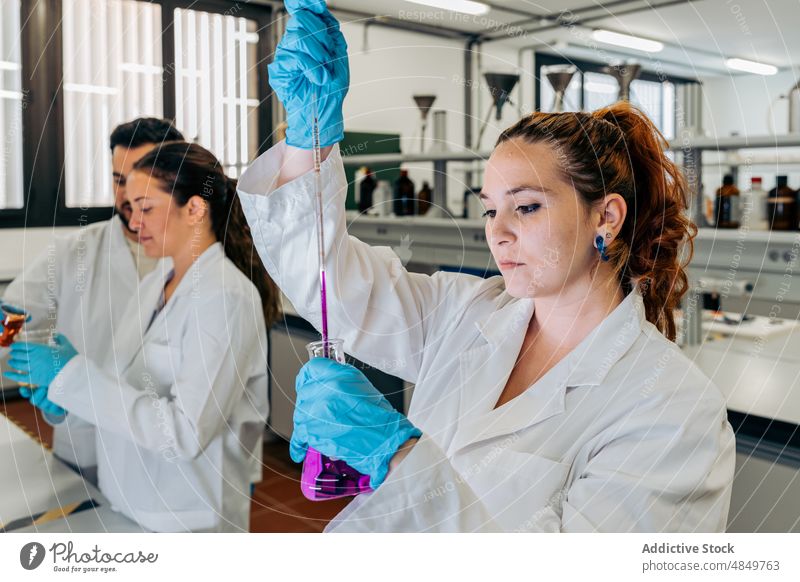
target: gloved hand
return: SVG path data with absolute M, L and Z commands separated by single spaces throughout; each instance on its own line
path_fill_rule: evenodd
M 297 398 L 294 419 L 294 430 L 290 445 L 290 455 L 295 462 L 302 462 L 310 445 L 326 456 L 342 460 L 363 474 L 370 476 L 370 485 L 374 490 L 383 482 L 388 471 L 389 462 L 403 443 L 422 434 L 404 415 L 396 411 L 381 394 L 357 368 L 325 358 L 314 358 L 302 367 L 296 381 Z
M 39 387 L 47 387 L 72 358 L 76 356 L 77 352 L 67 338 L 61 334 L 55 334 L 54 339 L 54 345 L 22 342 L 16 342 L 11 345 L 11 354 L 8 365 L 19 372 L 6 371 L 4 376 L 17 382 Z
M 20 395 L 30 400 L 33 405 L 39 408 L 45 413 L 55 417 L 66 416 L 67 411 L 54 403 L 47 398 L 49 388 L 46 386 L 40 386 L 32 390 L 26 387 L 20 387 L 19 390 Z
M 315 95 L 317 99 L 317 110 L 320 132 L 320 145 L 325 148 L 342 140 L 344 136 L 342 105 L 349 86 L 349 68 L 346 42 L 340 30 L 339 23 L 329 12 L 324 0 L 286 0 L 285 4 L 289 17 L 284 35 L 276 49 L 274 60 L 268 67 L 270 85 L 287 111 L 287 124 L 286 141 L 288 145 L 308 150 L 313 148 L 312 115 Z

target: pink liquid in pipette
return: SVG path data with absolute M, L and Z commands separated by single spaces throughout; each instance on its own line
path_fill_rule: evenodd
M 325 357 L 330 358 L 328 338 L 329 338 L 328 331 L 327 303 L 326 282 L 326 274 L 324 269 L 321 269 L 320 274 L 320 289 L 322 329 L 323 351 Z

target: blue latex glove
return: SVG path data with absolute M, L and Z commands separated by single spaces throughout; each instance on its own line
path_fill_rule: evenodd
M 44 386 L 40 386 L 33 389 L 33 391 L 29 388 L 20 386 L 19 391 L 20 395 L 30 400 L 32 404 L 40 409 L 46 414 L 52 415 L 54 417 L 61 417 L 66 416 L 67 411 L 54 403 L 47 398 L 48 394 L 48 387 Z
M 61 334 L 55 334 L 54 339 L 54 345 L 23 342 L 16 342 L 11 345 L 10 352 L 9 366 L 18 372 L 6 371 L 4 376 L 17 382 L 39 387 L 47 387 L 72 358 L 76 356 L 77 352 L 67 338 Z
M 357 368 L 324 358 L 314 358 L 302 367 L 296 381 L 297 398 L 294 419 L 294 430 L 290 445 L 290 455 L 295 462 L 303 462 L 309 445 L 327 456 L 342 460 L 363 474 L 370 476 L 370 485 L 374 490 L 383 482 L 388 471 L 389 462 L 401 445 L 411 438 L 421 436 L 421 431 L 412 425 L 404 415 L 396 411 L 381 394 Z
M 329 12 L 323 0 L 287 0 L 285 4 L 289 17 L 284 35 L 276 48 L 274 60 L 268 67 L 270 85 L 287 111 L 287 124 L 286 141 L 288 145 L 308 150 L 313 148 L 312 123 L 313 104 L 316 95 L 320 134 L 320 145 L 324 147 L 333 145 L 341 141 L 344 136 L 342 105 L 349 86 L 349 67 L 346 41 L 340 30 L 339 23 Z

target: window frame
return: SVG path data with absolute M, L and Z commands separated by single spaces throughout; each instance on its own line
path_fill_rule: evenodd
M 555 65 L 574 65 L 580 74 L 580 109 L 585 111 L 585 73 L 592 73 L 607 74 L 602 70 L 607 64 L 558 56 L 540 52 L 535 52 L 534 57 L 534 66 L 536 74 L 534 76 L 534 106 L 536 111 L 541 111 L 541 96 L 542 68 Z M 637 80 L 660 82 L 666 81 L 676 85 L 693 83 L 700 84 L 699 79 L 665 74 L 657 74 L 645 69 L 643 64 L 643 68 Z
M 111 218 L 114 207 L 66 207 L 64 172 L 65 152 L 64 135 L 62 6 L 60 0 L 21 0 L 21 21 L 25 23 L 21 32 L 23 109 L 22 113 L 23 159 L 23 207 L 18 209 L 0 209 L 0 228 L 79 226 Z M 259 155 L 272 146 L 272 94 L 268 84 L 266 66 L 272 55 L 272 26 L 273 8 L 268 4 L 234 3 L 225 0 L 138 0 L 161 5 L 162 62 L 165 69 L 162 78 L 163 118 L 175 120 L 175 70 L 167 64 L 175 62 L 174 11 L 179 8 L 243 17 L 256 22 L 259 39 L 257 51 Z

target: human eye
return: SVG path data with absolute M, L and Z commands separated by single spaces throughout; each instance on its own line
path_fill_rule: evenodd
M 538 203 L 533 203 L 533 204 L 517 206 L 516 210 L 524 215 L 527 214 L 532 213 L 538 210 L 542 206 Z
M 496 214 L 496 210 L 487 210 L 481 215 L 485 218 L 494 218 Z

